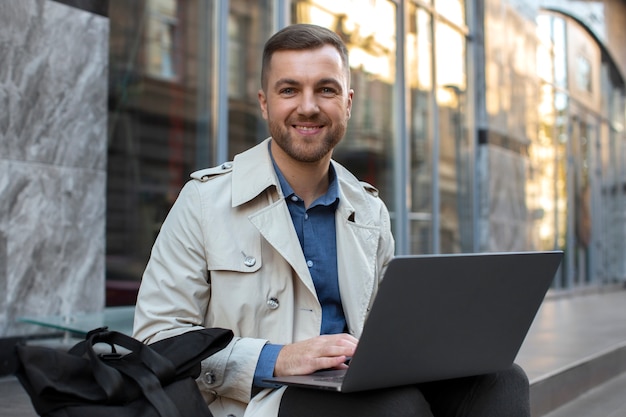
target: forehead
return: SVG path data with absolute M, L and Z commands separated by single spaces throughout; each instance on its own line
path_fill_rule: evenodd
M 272 55 L 268 71 L 268 80 L 270 84 L 278 79 L 287 78 L 297 80 L 311 78 L 326 78 L 333 77 L 344 83 L 346 71 L 339 51 L 331 45 L 325 45 L 319 48 L 302 50 L 285 50 L 277 51 Z

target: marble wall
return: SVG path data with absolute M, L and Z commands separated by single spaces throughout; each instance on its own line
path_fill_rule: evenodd
M 109 23 L 107 18 L 50 0 L 0 1 L 0 337 L 26 334 L 37 329 L 15 322 L 22 315 L 53 315 L 102 309 L 104 305 L 106 161 L 107 149 L 107 76 Z

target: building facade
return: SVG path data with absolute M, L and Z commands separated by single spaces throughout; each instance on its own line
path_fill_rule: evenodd
M 567 289 L 624 280 L 625 222 L 624 52 L 617 46 L 626 36 L 615 16 L 626 15 L 626 7 L 620 2 L 510 2 L 503 0 L 462 1 L 322 0 L 208 1 L 149 0 L 137 2 L 110 1 L 111 44 L 107 253 L 109 269 L 135 280 L 140 274 L 161 221 L 191 170 L 222 163 L 268 136 L 256 99 L 260 83 L 260 56 L 264 42 L 278 27 L 297 22 L 315 23 L 332 29 L 344 39 L 350 52 L 354 108 L 347 134 L 333 156 L 362 179 L 376 186 L 390 209 L 399 254 L 539 250 L 562 249 L 567 255 L 554 287 Z
M 293 22 L 315 23 L 332 29 L 342 37 L 349 48 L 354 103 L 349 128 L 333 157 L 361 178 L 377 187 L 391 214 L 398 254 L 544 250 L 563 249 L 566 258 L 555 280 L 553 289 L 568 291 L 620 283 L 626 279 L 626 194 L 625 78 L 626 5 L 622 1 L 402 0 L 111 0 L 107 2 L 32 0 L 0 4 L 0 47 L 0 103 L 7 108 L 19 97 L 36 98 L 49 91 L 43 82 L 53 84 L 73 73 L 77 82 L 63 84 L 80 90 L 51 91 L 38 118 L 16 119 L 22 111 L 5 112 L 0 121 L 0 281 L 8 290 L 0 298 L 1 336 L 31 332 L 14 321 L 21 315 L 66 314 L 68 302 L 75 311 L 92 311 L 103 308 L 104 280 L 138 282 L 161 224 L 178 193 L 192 171 L 221 163 L 269 136 L 257 103 L 263 42 L 277 29 Z M 81 180 L 67 180 L 60 192 L 44 186 L 17 193 L 16 186 L 32 177 L 49 178 L 50 170 L 67 179 L 63 157 L 75 153 L 69 171 Z M 42 49 L 29 44 L 34 39 L 49 39 L 50 48 L 66 54 L 69 59 L 41 62 Z M 53 29 L 67 20 L 90 36 L 90 41 Z M 40 160 L 32 156 L 47 136 L 57 158 Z M 42 187 L 55 195 L 47 204 L 23 205 L 24 196 L 45 196 Z M 44 76 L 21 82 L 20 73 L 27 73 L 40 62 Z M 24 269 L 16 254 L 25 254 L 39 269 Z M 79 244 L 58 249 L 59 235 Z M 81 106 L 59 106 L 70 93 Z M 33 54 L 18 67 L 16 57 L 31 49 Z M 103 89 L 105 97 L 85 88 L 81 82 Z M 58 267 L 51 271 L 45 268 L 55 256 Z M 49 213 L 68 213 L 60 223 Z M 86 294 L 85 288 L 96 288 L 94 295 Z M 52 120 L 60 131 L 49 130 Z

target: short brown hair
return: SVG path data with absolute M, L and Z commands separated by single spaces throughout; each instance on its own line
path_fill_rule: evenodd
M 334 32 L 326 28 L 320 26 L 309 24 L 295 24 L 286 27 L 275 33 L 265 44 L 262 61 L 261 78 L 262 87 L 265 89 L 267 78 L 267 74 L 272 56 L 276 51 L 317 49 L 327 45 L 335 46 L 340 55 L 349 81 L 350 75 L 348 53 L 347 47 L 339 36 Z

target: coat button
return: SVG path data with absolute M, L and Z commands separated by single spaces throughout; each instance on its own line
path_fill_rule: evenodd
M 211 371 L 209 371 L 205 373 L 205 382 L 211 385 L 215 383 L 216 382 L 216 378 L 213 372 Z
M 227 162 L 221 165 L 222 170 L 226 170 L 232 168 L 232 164 L 233 163 Z
M 277 298 L 273 297 L 269 299 L 268 298 L 267 303 L 270 309 L 274 310 L 278 308 L 279 306 L 279 302 Z
M 244 265 L 248 267 L 252 267 L 256 264 L 256 260 L 254 257 L 250 256 L 246 256 L 244 259 Z

